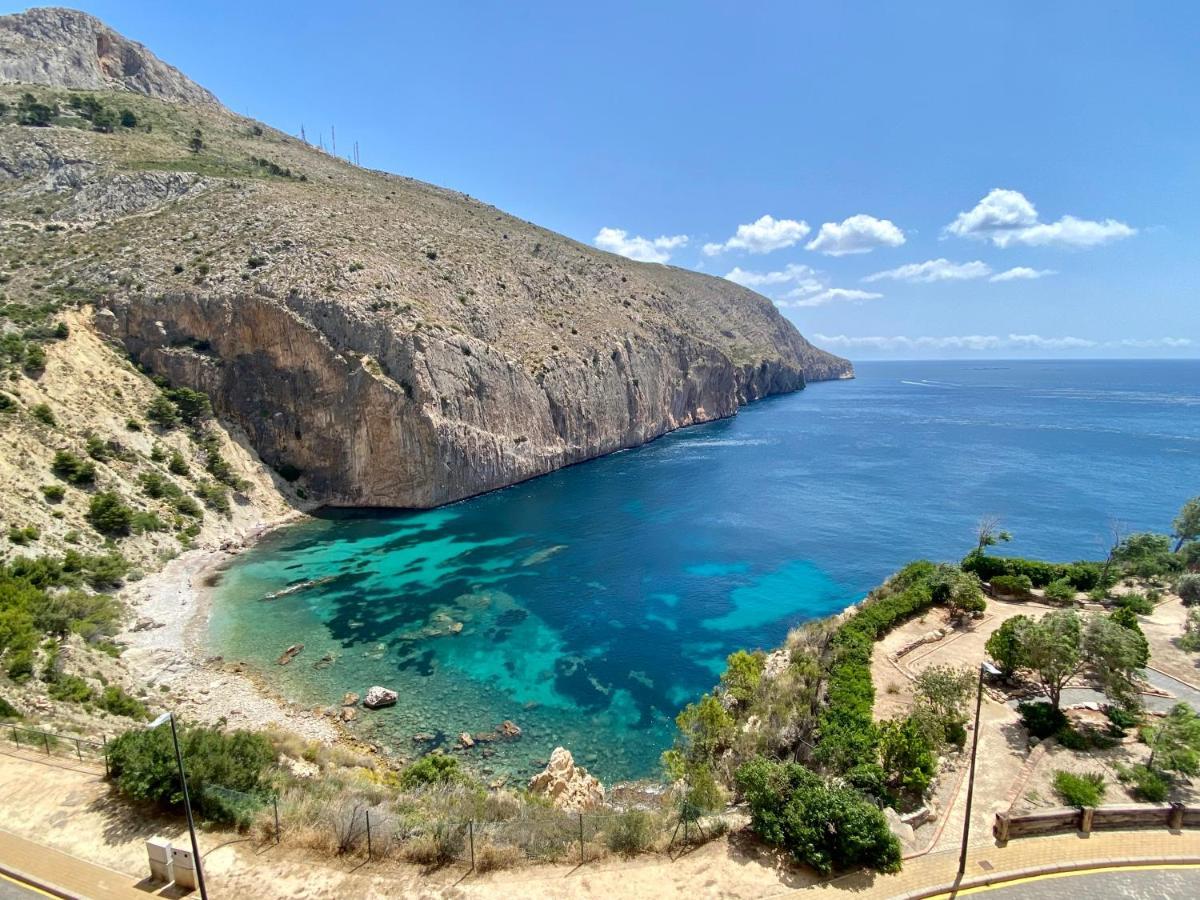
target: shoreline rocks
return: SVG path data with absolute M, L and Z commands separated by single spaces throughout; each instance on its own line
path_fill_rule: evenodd
M 558 746 L 552 753 L 544 771 L 533 776 L 528 783 L 529 792 L 548 797 L 556 808 L 568 811 L 579 812 L 602 805 L 604 801 L 604 789 L 599 780 L 582 767 L 576 765 L 570 751 Z
M 369 709 L 376 709 L 393 706 L 398 702 L 398 695 L 396 691 L 377 685 L 371 687 L 363 700 L 363 706 Z

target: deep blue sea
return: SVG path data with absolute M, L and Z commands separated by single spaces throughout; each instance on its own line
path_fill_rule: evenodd
M 397 708 L 362 715 L 356 729 L 405 757 L 435 745 L 413 743 L 414 733 L 433 733 L 448 748 L 460 732 L 483 732 L 510 718 L 525 730 L 520 741 L 474 748 L 467 756 L 482 773 L 526 776 L 561 743 L 605 781 L 655 775 L 678 708 L 715 683 L 727 654 L 740 647 L 773 647 L 794 624 L 839 611 L 911 558 L 958 559 L 973 545 L 973 526 L 983 514 L 997 514 L 1015 537 L 1007 552 L 1055 559 L 1102 558 L 1114 517 L 1128 529 L 1167 529 L 1180 504 L 1200 491 L 1200 362 L 863 362 L 854 381 L 811 384 L 804 392 L 752 404 L 732 419 L 680 431 L 650 444 L 432 512 L 336 515 L 279 531 L 233 563 L 219 585 L 211 629 L 213 651 L 254 664 L 288 696 L 310 705 L 337 704 L 345 691 L 381 684 L 400 691 Z M 273 665 L 281 650 L 297 641 L 306 649 L 290 666 Z M 319 578 L 321 583 L 269 601 L 266 594 Z M 313 667 L 327 653 L 333 664 Z

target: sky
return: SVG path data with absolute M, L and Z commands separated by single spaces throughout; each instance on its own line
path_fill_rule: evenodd
M 211 89 L 231 109 L 328 145 L 334 128 L 342 155 L 357 141 L 362 164 L 455 188 L 519 216 L 612 252 L 730 278 L 766 294 L 814 343 L 852 358 L 1200 357 L 1200 4 L 1112 2 L 900 3 L 559 2 L 317 3 L 144 3 L 98 0 L 78 4 Z

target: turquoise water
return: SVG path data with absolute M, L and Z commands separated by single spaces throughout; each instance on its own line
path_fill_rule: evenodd
M 971 546 L 973 524 L 984 513 L 997 513 L 1016 537 L 1012 552 L 1061 559 L 1103 556 L 1112 516 L 1134 529 L 1166 529 L 1182 501 L 1200 491 L 1200 362 L 861 363 L 856 381 L 814 384 L 802 393 L 755 403 L 732 419 L 675 433 L 648 445 L 437 511 L 418 513 L 343 513 L 280 531 L 234 562 L 219 585 L 211 632 L 213 651 L 257 665 L 290 696 L 309 705 L 336 704 L 344 692 L 381 684 L 400 691 L 398 707 L 364 715 L 354 728 L 403 756 L 512 719 L 525 730 L 520 741 L 479 746 L 466 755 L 484 773 L 527 775 L 561 743 L 606 781 L 655 774 L 660 751 L 670 743 L 674 712 L 713 683 L 727 654 L 738 647 L 772 647 L 794 624 L 840 610 L 911 558 L 957 559 Z M 299 640 L 306 649 L 289 667 L 273 665 L 281 650 Z M 319 578 L 319 583 L 269 601 L 267 593 Z M 436 734 L 435 742 L 413 743 L 416 733 Z M 335 658 L 327 668 L 313 668 L 326 652 Z

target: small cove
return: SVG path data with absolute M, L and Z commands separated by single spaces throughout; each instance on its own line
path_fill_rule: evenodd
M 971 546 L 973 524 L 983 513 L 997 513 L 1017 538 L 1012 552 L 1061 559 L 1102 557 L 1111 516 L 1133 529 L 1166 529 L 1179 505 L 1200 488 L 1200 362 L 1038 362 L 861 363 L 856 381 L 814 384 L 802 392 L 753 404 L 731 419 L 677 432 L 653 443 L 433 512 L 339 512 L 276 532 L 232 563 L 216 590 L 209 640 L 212 652 L 251 663 L 288 697 L 312 706 L 337 704 L 344 692 L 382 684 L 400 691 L 396 708 L 361 715 L 354 729 L 402 755 L 453 744 L 459 732 L 484 733 L 510 718 L 525 731 L 519 741 L 481 744 L 465 754 L 484 775 L 527 777 L 561 743 L 605 781 L 656 775 L 658 756 L 671 740 L 675 711 L 714 683 L 729 652 L 740 647 L 772 647 L 794 624 L 838 612 L 911 558 L 957 559 Z M 273 665 L 284 647 L 303 642 L 306 650 L 289 666 Z

